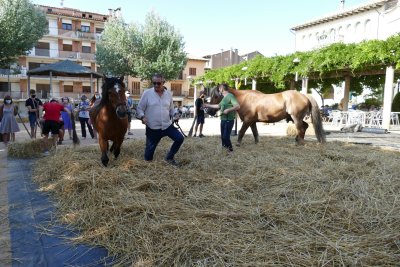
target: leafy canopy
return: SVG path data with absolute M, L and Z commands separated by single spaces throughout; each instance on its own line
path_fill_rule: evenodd
M 136 24 L 126 25 L 122 20 L 114 19 L 106 23 L 105 30 L 100 40 L 97 45 L 96 59 L 103 69 L 110 74 L 117 75 L 131 75 L 139 77 L 142 79 L 151 80 L 153 73 L 162 73 L 166 79 L 176 79 L 185 66 L 187 61 L 184 46 L 183 38 L 178 31 L 165 20 L 161 18 L 154 12 L 146 14 L 145 25 Z
M 47 22 L 45 14 L 36 7 L 28 0 L 0 0 L 0 67 L 7 68 L 21 55 L 25 55 L 37 42 L 42 36 L 48 32 Z
M 241 62 L 240 64 L 219 69 L 209 71 L 203 76 L 197 77 L 196 81 L 219 83 L 228 82 L 231 86 L 236 79 L 253 78 L 260 79 L 265 83 L 271 83 L 278 89 L 282 90 L 287 89 L 288 84 L 293 81 L 296 71 L 301 76 L 310 78 L 309 85 L 313 88 L 321 88 L 323 93 L 330 90 L 331 84 L 336 84 L 340 82 L 340 72 L 345 71 L 354 77 L 351 83 L 355 93 L 361 93 L 363 86 L 370 86 L 374 88 L 380 88 L 383 82 L 383 75 L 379 76 L 362 76 L 362 71 L 371 71 L 384 68 L 389 65 L 393 65 L 396 69 L 400 69 L 400 34 L 390 36 L 387 40 L 375 40 L 365 41 L 358 44 L 351 44 L 335 43 L 323 48 L 306 52 L 298 52 L 284 56 L 266 57 L 259 56 L 249 61 Z M 299 58 L 300 62 L 297 64 L 293 63 L 294 58 Z M 248 69 L 242 70 L 244 66 Z M 333 80 L 332 77 L 338 77 Z

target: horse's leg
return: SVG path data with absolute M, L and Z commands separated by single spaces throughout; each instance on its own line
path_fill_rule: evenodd
M 251 130 L 252 130 L 256 145 L 259 141 L 259 136 L 257 126 L 255 121 L 251 126 L 250 124 Z
M 302 120 L 294 119 L 295 125 L 297 129 L 297 134 L 295 140 L 296 140 L 296 144 L 300 145 L 304 145 L 304 141 L 305 133 L 308 127 L 308 123 L 307 123 Z
M 98 138 L 99 142 L 99 145 L 102 153 L 101 160 L 103 165 L 106 166 L 108 165 L 109 159 L 107 155 L 108 147 L 108 141 L 102 138 L 102 135 L 99 134 Z
M 119 156 L 121 147 L 122 146 L 123 138 L 122 139 L 118 139 L 114 142 L 113 143 L 112 147 L 114 147 L 114 150 L 113 153 L 116 160 L 118 156 Z
M 251 124 L 247 122 L 243 122 L 242 126 L 239 132 L 237 143 L 237 146 L 240 146 L 242 141 L 242 139 L 246 131 L 250 125 Z

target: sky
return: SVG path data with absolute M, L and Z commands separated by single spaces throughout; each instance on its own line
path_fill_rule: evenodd
M 115 0 L 111 1 L 85 0 L 63 0 L 63 6 L 102 14 L 108 14 L 108 9 L 121 8 L 123 17 L 126 23 L 136 23 L 143 24 L 146 14 L 153 10 L 175 27 L 183 37 L 185 44 L 185 51 L 191 55 L 201 57 L 207 55 L 219 53 L 223 50 L 237 49 L 240 55 L 259 50 L 264 56 L 284 55 L 294 53 L 294 34 L 290 31 L 292 27 L 322 16 L 338 11 L 340 6 L 340 0 L 205 0 L 190 1 L 176 0 Z M 31 0 L 31 3 L 56 7 L 61 7 L 61 0 Z M 345 0 L 345 8 L 349 8 L 369 1 L 363 0 Z

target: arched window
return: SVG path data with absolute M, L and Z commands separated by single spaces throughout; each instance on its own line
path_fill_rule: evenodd
M 361 41 L 363 38 L 363 28 L 361 27 L 361 23 L 359 22 L 358 21 L 355 25 L 355 41 Z
M 364 33 L 365 39 L 371 39 L 373 35 L 372 32 L 372 25 L 371 20 L 367 19 L 365 22 L 364 27 Z
M 344 30 L 342 26 L 341 25 L 338 29 L 338 33 L 337 40 L 343 42 L 345 37 L 345 35 Z
M 329 38 L 331 43 L 335 42 L 336 40 L 336 30 L 332 28 L 330 31 L 330 35 Z
M 346 27 L 345 42 L 348 43 L 352 42 L 353 40 L 353 33 L 352 29 L 351 24 L 348 24 Z

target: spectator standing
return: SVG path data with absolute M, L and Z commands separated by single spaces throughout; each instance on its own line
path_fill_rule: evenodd
M 82 136 L 85 140 L 86 136 L 86 125 L 92 138 L 96 137 L 94 135 L 93 129 L 90 123 L 89 122 L 89 115 L 90 105 L 85 94 L 81 96 L 81 101 L 78 105 L 79 114 L 78 115 L 81 127 L 82 135 Z
M 132 117 L 134 109 L 133 104 L 133 100 L 129 91 L 126 91 L 127 104 L 127 108 L 128 124 L 128 135 L 133 135 L 133 133 L 131 131 L 131 125 Z
M 204 107 L 219 109 L 221 110 L 221 136 L 222 146 L 227 149 L 231 153 L 233 151 L 233 147 L 230 138 L 236 115 L 236 110 L 240 109 L 240 106 L 237 100 L 233 94 L 229 93 L 229 88 L 227 84 L 221 84 L 219 88 L 220 92 L 223 94 L 223 98 L 219 104 L 204 104 Z
M 43 105 L 42 101 L 38 98 L 36 96 L 36 91 L 32 89 L 31 91 L 30 89 L 30 96 L 31 97 L 26 100 L 25 105 L 27 107 L 28 111 L 28 116 L 30 124 L 31 132 L 31 137 L 32 139 L 36 138 L 37 127 L 38 123 L 39 114 L 39 110 Z
M 57 140 L 59 136 L 60 130 L 60 120 L 61 112 L 64 111 L 68 113 L 70 113 L 70 111 L 54 99 L 53 98 L 50 102 L 46 103 L 43 106 L 44 116 L 44 121 L 43 128 L 42 132 L 44 137 L 46 148 L 44 152 L 44 155 L 48 155 L 49 151 L 48 150 L 51 146 L 48 139 L 48 138 L 50 131 L 53 137 L 53 146 Z
M 199 134 L 200 139 L 201 138 L 205 136 L 202 134 L 203 128 L 203 126 L 205 122 L 204 103 L 204 90 L 201 90 L 200 92 L 200 96 L 196 99 L 195 103 L 196 113 L 197 118 L 196 119 L 195 131 L 193 137 L 196 137 L 197 131 L 200 124 Z
M 15 143 L 15 132 L 19 132 L 20 130 L 17 122 L 15 118 L 16 113 L 18 108 L 14 105 L 11 97 L 7 95 L 4 99 L 4 103 L 0 108 L 0 116 L 1 120 L 0 127 L 0 134 L 2 134 L 4 144 L 5 143 L 6 145 L 10 140 Z
M 169 151 L 165 157 L 166 162 L 174 166 L 179 166 L 179 163 L 175 161 L 174 156 L 178 151 L 184 140 L 183 136 L 173 125 L 171 118 L 178 120 L 175 116 L 172 95 L 163 85 L 165 84 L 164 77 L 160 74 L 155 74 L 152 79 L 153 87 L 145 91 L 142 96 L 137 107 L 137 116 L 146 126 L 146 144 L 144 158 L 147 162 L 153 160 L 153 156 L 156 148 L 161 138 L 168 136 L 174 141 Z
M 64 132 L 67 131 L 68 133 L 69 139 L 72 140 L 72 123 L 75 123 L 71 121 L 70 114 L 62 110 L 61 115 L 63 123 Z M 62 101 L 63 106 L 71 112 L 73 111 L 73 107 L 68 97 L 64 97 L 63 96 Z
M 95 93 L 92 97 L 89 103 L 90 109 L 91 109 L 100 103 L 101 99 L 101 94 L 100 96 L 99 92 L 95 92 Z M 97 130 L 91 125 L 93 125 L 90 118 L 89 119 L 89 123 L 92 127 L 94 135 L 94 138 L 97 139 Z

